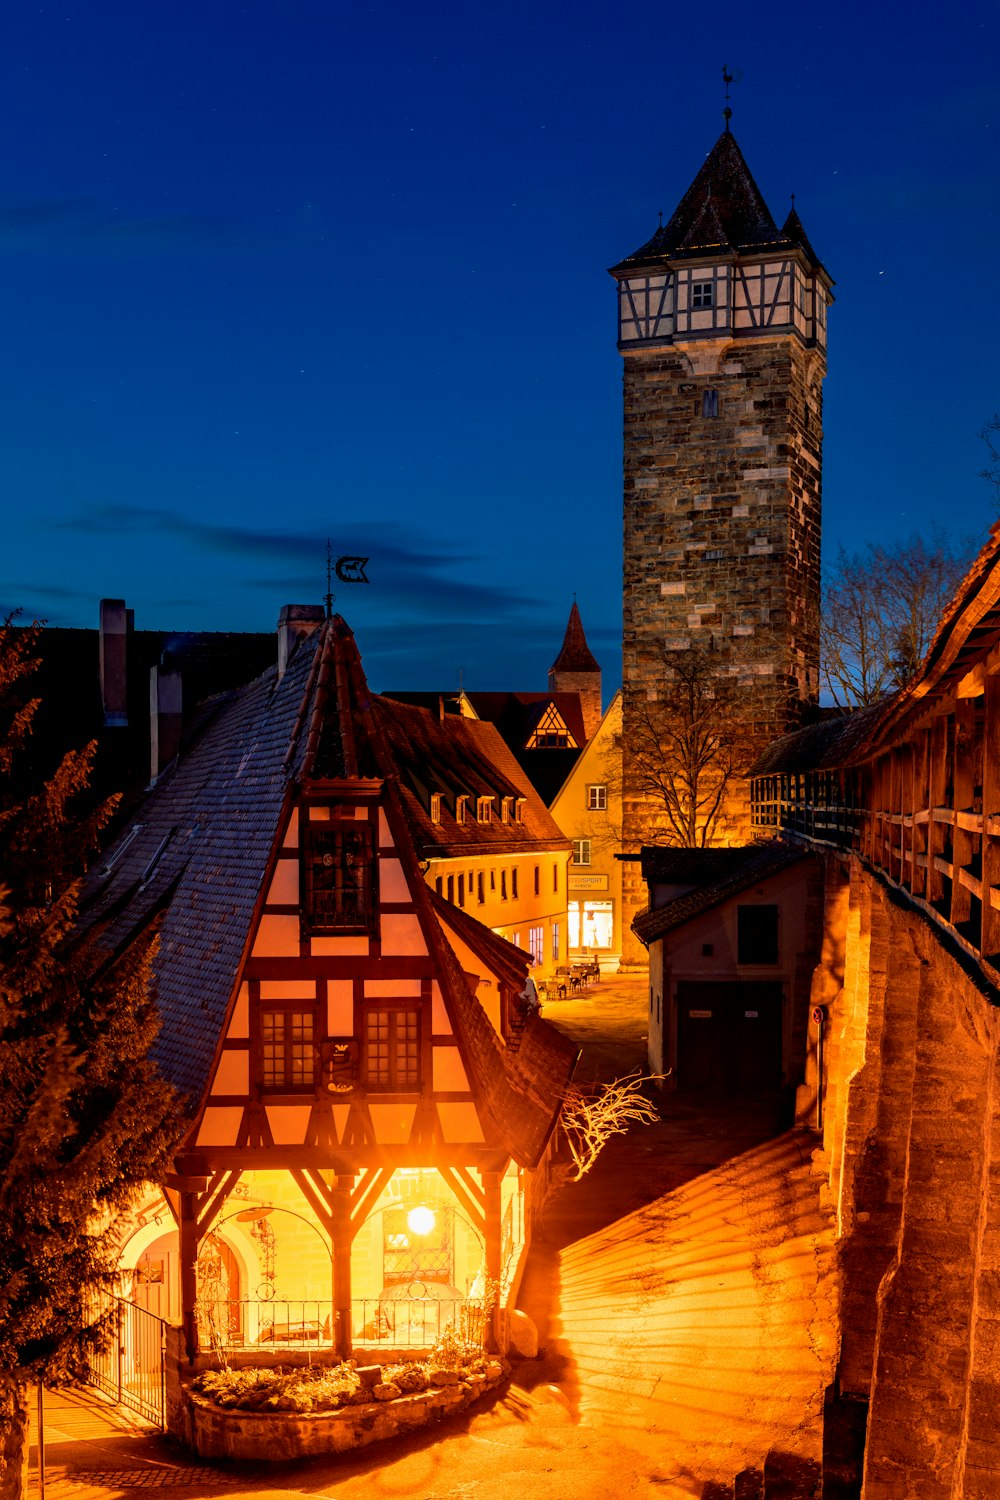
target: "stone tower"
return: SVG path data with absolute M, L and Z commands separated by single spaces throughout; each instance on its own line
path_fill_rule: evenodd
M 562 647 L 548 674 L 549 692 L 575 692 L 579 694 L 586 738 L 591 739 L 600 723 L 602 715 L 602 685 L 601 668 L 588 647 L 578 607 L 574 599 L 570 613 Z
M 638 702 L 669 695 L 673 660 L 695 660 L 708 651 L 716 672 L 736 678 L 747 753 L 800 722 L 803 708 L 818 697 L 822 387 L 831 280 L 812 249 L 794 207 L 779 230 L 743 157 L 727 125 L 671 218 L 641 248 L 611 269 L 619 290 L 619 347 L 624 359 L 624 523 L 623 700 L 625 745 Z M 626 851 L 665 838 L 650 804 L 629 793 L 626 767 L 623 839 Z M 747 805 L 742 783 L 731 794 L 710 841 L 741 842 L 749 836 Z

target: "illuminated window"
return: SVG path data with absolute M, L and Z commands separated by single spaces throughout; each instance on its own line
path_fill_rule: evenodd
M 366 822 L 315 821 L 305 819 L 302 854 L 303 896 L 301 912 L 303 929 L 306 934 L 331 933 L 374 933 L 377 912 L 375 874 L 370 825 Z
M 266 1010 L 260 1014 L 261 1064 L 261 1083 L 264 1088 L 286 1090 L 312 1089 L 315 1085 L 316 1067 L 316 1048 L 314 1036 L 314 1019 L 312 1011 Z
M 587 804 L 588 810 L 595 810 L 604 811 L 607 807 L 607 785 L 590 785 L 587 789 Z
M 457 824 L 464 824 L 466 821 L 468 797 L 463 794 L 456 795 L 455 808 L 455 816 Z
M 544 960 L 544 927 L 529 927 L 528 944 L 529 950 L 535 963 L 541 964 Z
M 560 924 L 553 921 L 551 931 L 552 960 L 554 964 L 560 961 Z
M 430 799 L 430 814 L 432 823 L 439 824 L 441 820 L 441 805 L 442 799 L 440 793 L 432 793 Z
M 697 309 L 711 308 L 713 304 L 713 282 L 710 280 L 692 281 L 692 308 Z
M 395 1006 L 390 1008 L 366 1009 L 364 1024 L 365 1051 L 364 1062 L 365 1079 L 368 1086 L 399 1088 L 410 1088 L 420 1084 L 420 1044 L 419 1011 L 411 1007 Z
M 493 800 L 493 796 L 482 796 L 477 799 L 477 821 L 482 824 L 487 824 L 491 822 L 492 818 Z
M 577 865 L 590 865 L 592 861 L 591 853 L 592 849 L 592 840 L 582 838 L 573 840 L 573 847 L 572 864 Z

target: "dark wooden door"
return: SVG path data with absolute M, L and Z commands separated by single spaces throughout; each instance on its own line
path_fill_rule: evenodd
M 779 1087 L 782 1081 L 782 1020 L 783 992 L 780 983 L 757 981 L 732 983 L 709 982 L 679 982 L 678 987 L 677 1072 L 679 1088 L 716 1092 L 741 1092 Z

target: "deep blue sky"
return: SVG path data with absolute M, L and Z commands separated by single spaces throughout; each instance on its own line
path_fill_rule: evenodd
M 339 588 L 337 606 L 354 626 L 373 686 L 466 686 L 543 688 L 575 592 L 609 688 L 620 673 L 620 372 L 610 265 L 637 247 L 675 206 L 722 127 L 721 63 L 743 72 L 733 90 L 734 132 L 779 223 L 792 192 L 811 240 L 836 280 L 825 410 L 824 550 L 898 537 L 942 520 L 960 534 L 982 534 L 996 515 L 977 432 L 1000 404 L 997 278 L 1000 235 L 1000 12 L 996 3 L 819 6 L 520 0 L 498 6 L 276 0 L 71 0 L 9 7 L 0 34 L 0 492 L 0 606 L 61 624 L 96 625 L 99 596 L 126 596 L 141 627 L 269 630 L 282 602 L 321 600 L 327 534 L 337 552 L 369 554 L 370 587 Z

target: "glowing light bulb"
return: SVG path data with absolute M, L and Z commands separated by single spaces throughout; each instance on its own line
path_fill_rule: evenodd
M 423 1236 L 429 1234 L 435 1226 L 436 1218 L 434 1211 L 426 1206 L 417 1206 L 410 1210 L 407 1216 L 407 1226 L 414 1234 Z

